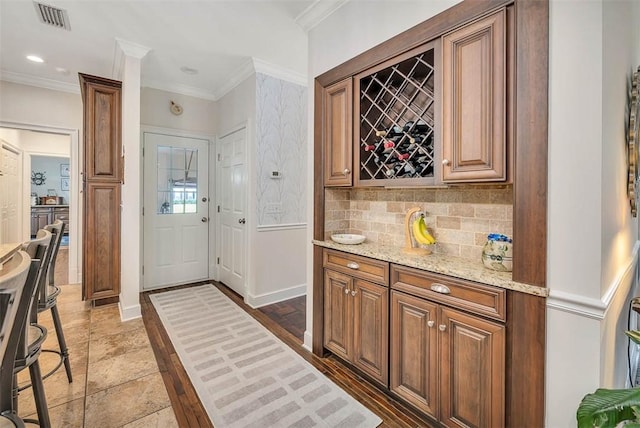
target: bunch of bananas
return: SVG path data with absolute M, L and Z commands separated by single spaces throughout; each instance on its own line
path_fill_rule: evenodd
M 426 224 L 422 215 L 421 215 L 413 221 L 412 225 L 413 235 L 418 244 L 425 245 L 431 245 L 436 243 L 435 238 L 428 232 Z

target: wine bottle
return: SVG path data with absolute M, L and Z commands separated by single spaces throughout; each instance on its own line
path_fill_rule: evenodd
M 426 122 L 422 121 L 424 120 L 419 119 L 416 123 L 414 128 L 414 132 L 420 134 L 424 134 L 429 133 L 430 129 Z

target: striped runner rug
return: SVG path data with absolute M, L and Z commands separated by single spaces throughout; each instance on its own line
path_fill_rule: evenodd
M 376 427 L 381 423 L 380 419 L 331 381 L 275 336 L 213 285 L 209 284 L 149 295 L 151 300 L 215 428 L 253 427 L 257 428 L 274 427 L 326 427 L 363 428 Z

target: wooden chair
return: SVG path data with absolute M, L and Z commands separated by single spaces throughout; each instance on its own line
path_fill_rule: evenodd
M 59 351 L 44 350 L 44 351 L 58 353 L 61 357 L 60 363 L 52 370 L 43 377 L 46 378 L 53 373 L 64 363 L 69 384 L 73 381 L 69 358 L 68 350 L 57 306 L 57 298 L 61 291 L 59 287 L 54 284 L 54 279 L 55 263 L 60 245 L 62 240 L 65 225 L 61 220 L 56 220 L 53 224 L 47 225 L 44 229 L 52 233 L 52 248 L 44 280 L 39 285 L 38 293 L 37 312 L 39 313 L 50 309 L 59 345 Z
M 13 405 L 14 364 L 20 340 L 23 335 L 35 289 L 35 281 L 40 264 L 39 260 L 32 260 L 26 252 L 19 251 L 8 261 L 3 265 L 0 271 L 0 403 L 0 427 L 24 427 L 24 423 L 17 415 Z
M 46 281 L 47 268 L 53 248 L 51 232 L 41 229 L 33 240 L 25 242 L 22 248 L 31 258 L 39 262 L 36 275 L 28 280 L 32 280 L 33 284 L 27 284 L 31 289 L 31 298 L 29 302 L 29 314 L 23 329 L 23 333 L 16 353 L 13 385 L 14 389 L 13 400 L 13 409 L 17 412 L 18 392 L 32 386 L 38 417 L 37 423 L 41 426 L 51 427 L 50 423 L 43 382 L 43 378 L 40 368 L 39 359 L 42 345 L 47 335 L 47 329 L 36 323 L 37 317 L 37 301 L 36 294 Z M 17 374 L 28 367 L 31 383 L 18 388 L 17 379 Z

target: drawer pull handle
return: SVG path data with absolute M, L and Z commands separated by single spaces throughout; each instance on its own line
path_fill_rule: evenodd
M 357 291 L 351 291 L 351 295 L 354 296 L 357 294 Z
M 345 289 L 344 293 L 347 294 L 349 294 L 350 290 L 345 288 Z
M 348 262 L 346 266 L 351 269 L 357 270 L 360 267 L 358 263 L 354 262 Z
M 437 283 L 433 283 L 430 287 L 431 290 L 438 293 L 445 294 L 450 294 L 450 289 L 446 286 L 442 284 Z
M 439 326 L 439 330 L 441 331 L 445 331 L 446 329 L 446 325 L 442 324 L 440 325 Z
M 434 326 L 435 322 L 432 320 L 431 320 L 427 322 L 428 327 L 431 328 Z

